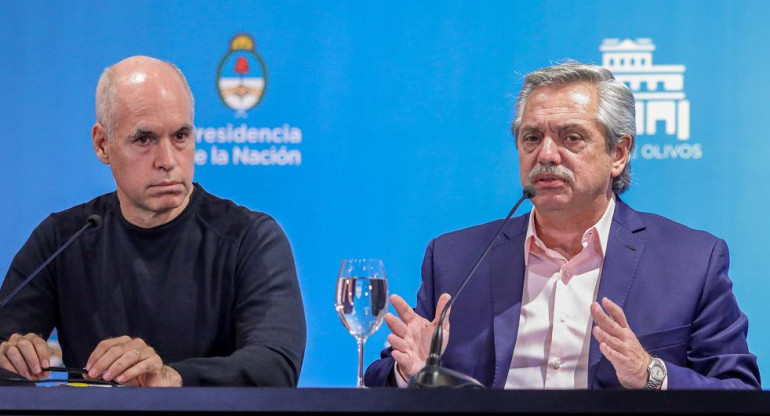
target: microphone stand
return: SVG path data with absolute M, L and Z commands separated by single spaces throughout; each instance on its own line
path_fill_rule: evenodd
M 94 214 L 88 217 L 86 224 L 82 227 L 68 240 L 57 250 L 50 256 L 35 270 L 23 281 L 5 298 L 0 301 L 0 310 L 4 308 L 21 290 L 41 272 L 44 268 L 60 254 L 85 231 L 91 227 L 98 228 L 102 223 L 102 218 L 98 215 Z M 22 385 L 32 383 L 15 373 L 0 368 L 0 386 L 7 385 Z
M 32 280 L 53 260 L 62 252 L 84 232 L 90 227 L 99 227 L 102 223 L 102 218 L 98 215 L 94 214 L 89 216 L 85 225 L 80 229 L 56 251 L 49 257 L 35 270 L 20 284 L 4 299 L 0 303 L 0 310 L 15 297 L 21 289 L 22 289 Z
M 471 377 L 460 372 L 446 368 L 441 366 L 441 349 L 443 342 L 443 324 L 446 318 L 447 312 L 454 303 L 461 292 L 488 253 L 497 238 L 515 212 L 524 200 L 534 197 L 537 189 L 532 185 L 528 185 L 523 188 L 522 196 L 513 207 L 492 238 L 455 294 L 443 309 L 431 341 L 429 357 L 426 361 L 426 365 L 411 378 L 408 384 L 409 388 L 463 388 L 484 389 L 483 384 Z

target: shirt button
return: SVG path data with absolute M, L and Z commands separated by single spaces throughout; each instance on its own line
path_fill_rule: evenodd
M 559 318 L 562 323 L 566 321 L 567 317 L 567 314 L 566 313 L 562 313 Z
M 561 362 L 559 358 L 556 358 L 553 362 L 552 367 L 553 365 L 553 368 L 558 370 L 561 366 Z

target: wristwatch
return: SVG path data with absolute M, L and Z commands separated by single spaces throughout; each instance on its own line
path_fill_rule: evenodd
M 651 361 L 647 368 L 648 372 L 647 382 L 643 389 L 648 390 L 660 390 L 665 379 L 667 375 L 667 371 L 664 362 L 659 358 L 651 356 Z

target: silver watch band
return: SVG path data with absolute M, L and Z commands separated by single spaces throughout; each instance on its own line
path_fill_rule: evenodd
M 652 359 L 648 367 L 648 376 L 647 381 L 643 389 L 648 390 L 660 390 L 667 375 L 665 364 L 663 361 L 656 357 L 651 357 Z M 662 372 L 662 377 L 657 377 L 653 374 L 657 372 L 659 376 Z

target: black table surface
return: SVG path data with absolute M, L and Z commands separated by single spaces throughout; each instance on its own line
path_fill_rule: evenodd
M 233 413 L 250 412 L 302 412 L 315 413 L 334 412 L 385 413 L 417 413 L 430 412 L 453 413 L 487 413 L 538 414 L 549 413 L 662 414 L 727 414 L 770 413 L 770 392 L 760 391 L 670 391 L 662 392 L 614 390 L 606 391 L 579 391 L 425 390 L 323 388 L 205 388 L 201 387 L 173 388 L 119 388 L 58 386 L 54 387 L 0 387 L 0 413 L 37 414 L 61 414 L 171 412 Z

